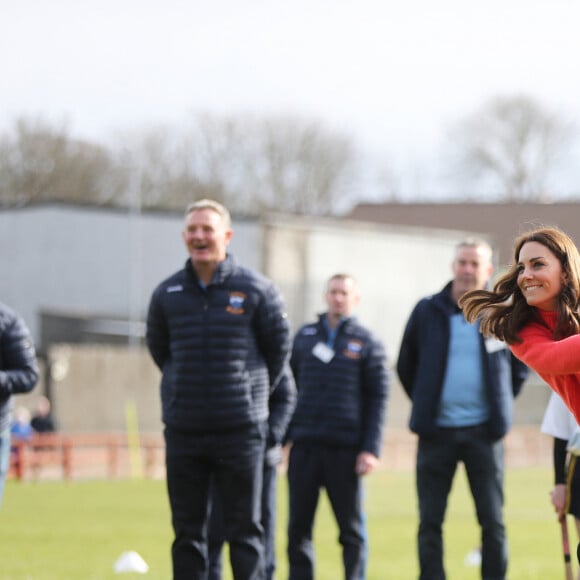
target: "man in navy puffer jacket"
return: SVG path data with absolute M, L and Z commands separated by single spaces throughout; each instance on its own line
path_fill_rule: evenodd
M 214 482 L 223 507 L 225 534 L 230 546 L 230 558 L 235 577 L 246 580 L 262 579 L 264 572 L 260 502 L 263 459 L 267 429 L 269 395 L 276 385 L 287 362 L 290 340 L 288 323 L 280 294 L 268 279 L 238 264 L 226 250 L 232 234 L 229 212 L 220 204 L 211 200 L 200 200 L 187 208 L 183 236 L 190 257 L 184 268 L 160 284 L 152 294 L 147 321 L 147 344 L 154 361 L 162 372 L 161 391 L 163 419 L 165 427 L 167 482 L 175 537 L 172 547 L 173 579 L 205 579 L 207 574 L 207 522 L 210 482 Z
M 38 371 L 34 346 L 27 327 L 19 315 L 7 306 L 0 304 L 0 504 L 2 499 L 6 475 L 8 470 L 10 455 L 10 440 L 11 414 L 13 406 L 13 395 L 30 392 L 36 384 L 38 379 Z
M 347 274 L 336 274 L 328 281 L 325 294 L 328 311 L 320 316 L 318 322 L 303 326 L 295 336 L 291 359 L 298 395 L 296 410 L 291 421 L 287 437 L 291 444 L 288 472 L 290 509 L 288 548 L 290 580 L 310 580 L 314 578 L 313 526 L 320 488 L 325 488 L 339 527 L 346 580 L 358 580 L 364 576 L 365 558 L 365 532 L 363 522 L 361 476 L 368 474 L 378 465 L 388 393 L 388 375 L 383 344 L 351 316 L 359 300 L 359 291 L 355 280 Z

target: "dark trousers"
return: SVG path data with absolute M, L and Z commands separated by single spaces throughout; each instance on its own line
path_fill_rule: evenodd
M 314 576 L 314 553 L 312 539 L 314 519 L 321 487 L 325 488 L 339 528 L 339 541 L 342 546 L 343 562 L 346 580 L 358 580 L 362 572 L 365 551 L 363 528 L 360 479 L 355 472 L 357 450 L 353 449 L 315 444 L 294 443 L 290 451 L 288 472 L 289 492 L 289 514 L 288 549 L 290 580 L 312 580 Z
M 366 572 L 369 555 L 369 542 L 366 524 L 366 515 L 364 511 L 364 507 L 361 507 L 361 527 L 363 538 L 364 547 L 363 552 L 363 558 L 360 571 L 359 580 L 366 580 Z M 364 498 L 364 485 L 362 492 Z
M 272 580 L 276 564 L 275 553 L 276 504 L 277 463 L 270 465 L 266 460 L 264 464 L 261 512 L 261 522 L 263 529 L 263 534 L 265 565 L 265 580 Z M 222 548 L 225 541 L 225 532 L 223 524 L 223 511 L 216 488 L 212 488 L 211 514 L 210 516 L 208 544 L 209 554 L 209 573 L 208 580 L 222 580 Z
M 416 474 L 420 521 L 418 536 L 418 545 L 421 580 L 444 580 L 442 529 L 449 494 L 458 463 L 463 462 L 474 501 L 479 524 L 481 528 L 482 576 L 483 580 L 505 580 L 507 568 L 507 547 L 503 513 L 503 477 L 504 473 L 503 442 L 490 440 L 483 425 L 470 428 L 442 429 L 432 438 L 419 438 Z
M 206 580 L 208 573 L 207 540 L 210 483 L 215 486 L 223 507 L 223 518 L 225 537 L 230 546 L 230 557 L 234 580 L 263 580 L 264 572 L 260 501 L 261 497 L 265 426 L 257 426 L 249 429 L 203 435 L 165 430 L 167 448 L 166 459 L 168 492 L 172 514 L 172 521 L 175 537 L 172 547 L 173 575 L 174 580 Z

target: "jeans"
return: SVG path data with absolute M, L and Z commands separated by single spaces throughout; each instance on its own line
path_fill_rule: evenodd
M 166 458 L 167 474 L 167 484 L 175 536 L 172 546 L 173 580 L 206 580 L 208 572 L 207 539 L 208 519 L 210 504 L 210 484 L 214 485 L 222 503 L 225 538 L 229 542 L 231 566 L 235 580 L 263 580 L 264 568 L 260 502 L 261 498 L 265 426 L 260 426 L 224 433 L 194 434 L 165 430 L 167 450 Z
M 485 425 L 475 427 L 440 429 L 433 438 L 419 438 L 416 471 L 416 478 L 419 506 L 420 523 L 418 534 L 418 545 L 421 580 L 444 580 L 442 529 L 449 494 L 458 463 L 463 462 L 474 501 L 478 520 L 481 530 L 482 562 L 481 572 L 483 580 L 505 580 L 507 569 L 507 545 L 503 514 L 503 473 L 503 441 L 492 441 L 487 435 Z
M 365 543 L 362 514 L 362 490 L 360 478 L 355 472 L 357 450 L 314 443 L 294 443 L 291 448 L 288 468 L 289 498 L 288 554 L 289 560 L 290 580 L 314 580 L 314 552 L 312 540 L 314 519 L 321 487 L 325 488 L 339 528 L 339 541 L 342 547 L 343 562 L 346 580 L 360 580 L 365 558 Z
M 10 462 L 11 444 L 11 439 L 10 426 L 8 426 L 0 432 L 0 507 L 2 502 L 6 478 Z

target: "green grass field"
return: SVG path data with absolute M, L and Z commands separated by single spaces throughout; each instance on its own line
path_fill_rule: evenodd
M 169 548 L 172 535 L 164 481 L 24 482 L 8 481 L 0 517 L 0 580 L 100 580 L 118 578 L 144 578 L 168 580 L 171 576 Z M 510 551 L 510 580 L 550 580 L 564 577 L 560 530 L 548 498 L 552 477 L 550 469 L 512 469 L 506 474 L 506 514 Z M 413 474 L 381 471 L 366 479 L 366 508 L 370 543 L 369 580 L 411 580 L 417 577 L 415 537 L 417 521 Z M 480 577 L 478 568 L 467 567 L 464 563 L 465 555 L 479 543 L 474 511 L 463 471 L 459 471 L 451 497 L 445 529 L 446 563 L 449 580 L 472 580 Z M 340 580 L 342 576 L 336 527 L 324 495 L 316 521 L 317 580 Z M 285 579 L 287 575 L 285 552 L 286 500 L 286 480 L 281 476 L 279 490 L 278 556 L 279 560 L 278 579 Z M 114 574 L 112 565 L 121 553 L 130 550 L 138 551 L 150 566 L 149 574 Z M 573 552 L 576 545 L 576 534 L 570 521 L 570 534 Z M 227 569 L 224 579 L 232 579 Z

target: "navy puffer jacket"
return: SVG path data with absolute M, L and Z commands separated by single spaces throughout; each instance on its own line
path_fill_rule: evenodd
M 181 430 L 204 431 L 223 431 L 264 422 L 268 416 L 268 397 L 281 375 L 289 353 L 289 326 L 281 297 L 270 280 L 236 263 L 231 255 L 219 265 L 212 283 L 202 290 L 190 260 L 186 262 L 185 267 L 160 284 L 152 294 L 147 321 L 147 345 L 155 362 L 162 372 L 161 391 L 163 419 L 166 426 Z
M 30 392 L 36 384 L 38 379 L 38 370 L 34 346 L 27 327 L 22 319 L 9 307 L 0 303 L 0 432 L 10 424 L 10 413 L 12 406 L 12 395 Z
M 380 453 L 389 387 L 389 377 L 386 366 L 386 355 L 382 343 L 352 317 L 339 325 L 333 348 L 335 354 L 330 362 L 325 363 L 313 354 L 313 348 L 320 342 L 327 343 L 327 332 L 323 321 L 324 313 L 317 323 L 303 326 L 295 336 L 291 359 L 291 367 L 295 378 L 298 395 L 297 406 L 290 425 L 287 439 L 296 442 L 316 442 L 331 445 L 353 447 L 360 452 L 367 451 L 378 457 Z

